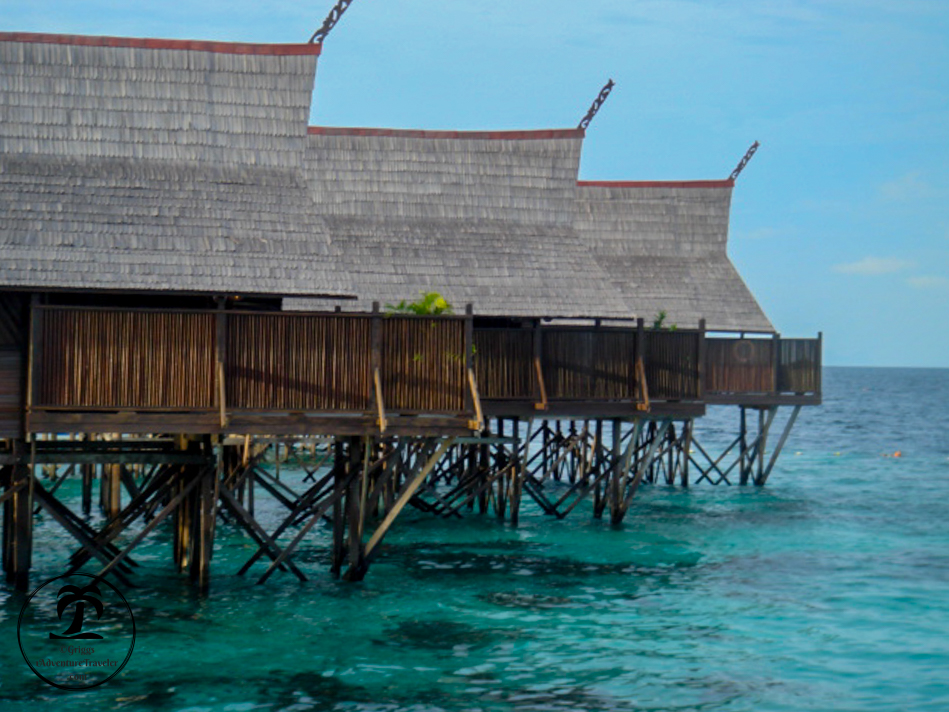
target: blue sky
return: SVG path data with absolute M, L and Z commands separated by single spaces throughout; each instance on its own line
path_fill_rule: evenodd
M 586 135 L 581 179 L 709 179 L 726 177 L 754 139 L 763 145 L 739 179 L 733 198 L 729 253 L 779 331 L 791 337 L 824 332 L 827 364 L 949 367 L 949 4 L 942 0 L 770 0 L 524 1 L 504 3 L 482 1 L 356 0 L 326 42 L 318 71 L 312 122 L 327 125 L 446 129 L 519 129 L 575 126 L 607 77 L 618 85 Z M 214 0 L 198 3 L 85 0 L 6 0 L 0 7 L 0 28 L 10 30 L 265 42 L 306 42 L 331 7 L 331 2 Z

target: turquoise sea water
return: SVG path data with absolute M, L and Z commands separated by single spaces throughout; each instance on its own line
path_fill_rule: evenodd
M 161 529 L 137 551 L 139 588 L 124 591 L 135 612 L 139 638 L 129 664 L 112 682 L 87 692 L 65 692 L 46 686 L 25 666 L 16 643 L 16 622 L 24 597 L 0 586 L 0 710 L 36 710 L 38 703 L 65 710 L 495 710 L 949 710 L 949 370 L 826 369 L 824 407 L 804 411 L 767 488 L 643 486 L 623 527 L 614 528 L 580 508 L 563 521 L 551 520 L 527 505 L 517 529 L 484 515 L 446 523 L 409 510 L 394 528 L 364 583 L 335 582 L 328 574 L 327 531 L 315 532 L 296 558 L 311 582 L 276 573 L 263 587 L 233 575 L 252 550 L 249 540 L 226 525 L 218 526 L 212 593 L 201 598 L 171 566 L 170 535 Z M 72 546 L 60 529 L 44 518 L 38 525 L 34 581 L 58 575 Z M 703 444 L 727 441 L 737 422 L 736 409 L 711 413 L 701 431 Z

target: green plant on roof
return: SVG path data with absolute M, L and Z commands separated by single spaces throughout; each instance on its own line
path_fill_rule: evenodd
M 653 320 L 652 329 L 659 330 L 667 329 L 671 331 L 677 331 L 677 324 L 673 324 L 667 328 L 665 325 L 665 321 L 667 317 L 667 314 L 665 310 L 660 310 Z
M 385 307 L 386 312 L 393 314 L 438 315 L 453 313 L 451 305 L 438 292 L 422 292 L 420 299 L 410 303 L 403 299 L 398 305 L 386 304 Z

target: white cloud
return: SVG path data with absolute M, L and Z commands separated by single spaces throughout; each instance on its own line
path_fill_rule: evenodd
M 928 275 L 910 277 L 906 282 L 917 289 L 940 289 L 949 287 L 949 281 L 946 277 Z
M 780 235 L 780 231 L 772 227 L 764 227 L 742 233 L 737 237 L 744 240 L 763 240 L 772 239 Z
M 879 194 L 885 200 L 901 202 L 930 197 L 935 193 L 933 186 L 922 178 L 920 172 L 914 171 L 893 180 L 881 184 L 879 188 Z
M 855 262 L 835 265 L 833 270 L 840 273 L 872 276 L 895 273 L 908 269 L 915 265 L 912 261 L 889 257 L 884 258 L 869 256 Z

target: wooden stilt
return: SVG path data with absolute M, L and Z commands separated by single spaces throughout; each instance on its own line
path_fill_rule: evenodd
M 83 516 L 88 517 L 91 513 L 92 498 L 95 476 L 95 465 L 90 463 L 80 465 L 81 479 L 81 507 Z
M 332 508 L 333 534 L 333 543 L 331 557 L 331 574 L 338 579 L 341 573 L 343 561 L 345 557 L 345 522 L 342 501 L 345 490 L 344 484 L 347 471 L 344 462 L 344 452 L 342 439 L 338 437 L 334 445 L 335 452 L 334 477 L 334 492 Z
M 739 485 L 747 485 L 750 474 L 750 463 L 747 462 L 747 454 L 748 450 L 747 441 L 747 431 L 746 408 L 741 405 L 740 410 L 739 449 Z
M 181 466 L 180 474 L 176 489 L 175 496 L 171 501 L 177 499 L 182 502 L 181 506 L 176 506 L 173 510 L 173 552 L 174 560 L 179 572 L 185 572 L 189 567 L 192 548 L 192 524 L 194 512 L 193 499 L 189 495 L 193 484 L 188 482 L 190 472 L 186 466 Z
M 194 476 L 201 479 L 195 491 L 195 505 L 196 515 L 194 519 L 195 532 L 192 536 L 194 551 L 189 572 L 191 579 L 201 592 L 207 592 L 210 585 L 210 568 L 213 551 L 213 544 L 217 512 L 218 484 L 223 464 L 219 448 L 214 448 L 215 460 L 215 467 L 197 468 Z M 206 439 L 204 446 L 207 451 L 211 449 L 210 442 Z
M 625 485 L 625 474 L 622 468 L 621 459 L 621 446 L 620 421 L 612 420 L 612 429 L 611 472 L 609 482 L 609 502 L 611 521 L 615 524 L 622 520 L 621 510 Z
M 668 428 L 671 424 L 671 420 L 665 419 L 652 436 L 651 441 L 637 466 L 636 472 L 629 484 L 622 505 L 618 508 L 619 518 L 611 520 L 613 524 L 621 523 L 626 514 L 640 484 L 648 468 L 652 466 L 658 447 Z
M 350 442 L 349 467 L 351 473 L 361 472 L 360 477 L 351 477 L 346 497 L 347 523 L 348 535 L 347 556 L 350 569 L 357 569 L 362 567 L 363 552 L 362 535 L 364 516 L 364 495 L 367 485 L 366 479 L 367 475 L 366 469 L 363 465 L 363 453 L 365 440 L 361 438 L 352 438 Z
M 683 430 L 680 472 L 680 485 L 684 488 L 689 488 L 689 464 L 691 460 L 692 439 L 692 435 L 694 423 L 692 419 L 685 420 L 682 426 Z
M 758 486 L 764 486 L 788 438 L 802 406 L 796 405 L 792 411 L 781 435 L 778 443 L 767 465 L 764 469 L 762 475 L 754 482 Z
M 124 560 L 133 549 L 162 521 L 173 512 L 178 511 L 183 500 L 190 495 L 201 479 L 197 477 L 192 477 L 190 481 L 183 485 L 181 489 L 162 509 L 133 539 L 113 560 L 96 575 L 101 578 L 109 573 Z
M 510 510 L 511 524 L 517 526 L 519 522 L 519 514 L 523 491 L 523 485 L 525 474 L 524 470 L 526 455 L 521 452 L 520 423 L 519 418 L 514 418 L 512 422 L 512 436 L 514 440 L 512 445 L 513 465 L 511 472 L 512 482 L 512 492 L 510 500 Z M 528 428 L 528 437 L 530 433 L 530 422 Z M 529 437 L 525 440 L 529 441 Z
M 416 473 L 408 478 L 393 507 L 371 536 L 365 547 L 361 568 L 347 570 L 346 580 L 362 580 L 383 539 L 399 514 L 444 454 L 454 444 L 454 438 L 450 438 L 443 441 L 433 453 L 431 445 L 425 449 L 426 456 L 418 458 L 418 469 Z
M 3 477 L 7 484 L 4 503 L 3 562 L 7 582 L 12 584 L 17 590 L 27 591 L 29 587 L 29 574 L 32 557 L 33 527 L 33 486 L 34 480 L 30 466 L 15 464 L 6 468 Z M 25 449 L 25 444 L 21 442 L 14 442 L 14 460 L 18 453 Z

